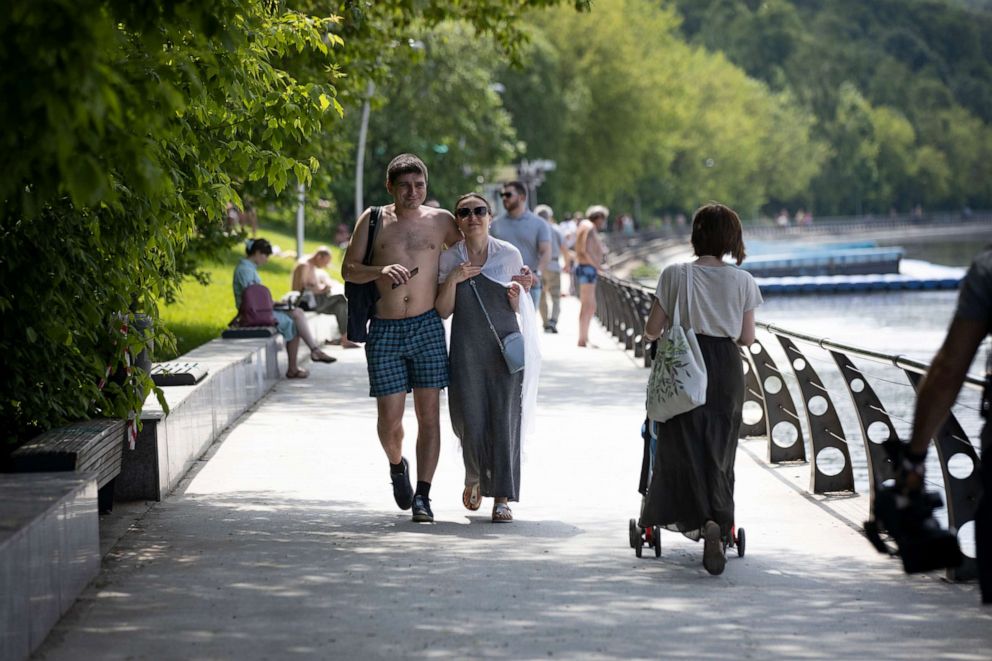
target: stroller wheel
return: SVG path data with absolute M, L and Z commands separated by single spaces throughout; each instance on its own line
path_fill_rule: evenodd
M 636 548 L 640 545 L 641 535 L 639 527 L 635 519 L 631 518 L 629 521 L 629 543 L 632 548 Z
M 641 558 L 643 550 L 642 551 L 642 547 L 639 543 L 634 549 L 635 550 L 635 554 L 637 558 Z
M 737 530 L 736 542 L 737 550 L 738 557 L 744 557 L 745 553 L 745 532 L 743 528 Z
M 661 556 L 661 546 L 660 527 L 656 526 L 652 528 L 653 544 L 656 558 Z

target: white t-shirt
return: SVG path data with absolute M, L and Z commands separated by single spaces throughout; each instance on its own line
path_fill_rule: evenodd
M 704 266 L 680 263 L 669 265 L 661 274 L 655 293 L 656 298 L 670 320 L 677 294 L 680 305 L 680 321 L 684 328 L 692 328 L 696 333 L 716 337 L 725 337 L 737 340 L 740 336 L 744 313 L 761 305 L 763 301 L 760 291 L 751 274 L 732 265 L 716 266 Z M 684 281 L 686 268 L 692 268 L 693 288 L 691 318 L 686 306 L 686 290 Z

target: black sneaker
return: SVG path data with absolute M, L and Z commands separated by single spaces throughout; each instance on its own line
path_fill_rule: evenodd
M 556 323 L 550 323 L 549 326 L 550 332 L 553 334 L 558 334 L 558 329 L 557 331 Z
M 401 462 L 403 466 L 403 472 L 399 473 L 390 472 L 395 500 L 400 509 L 405 510 L 410 509 L 413 502 L 414 492 L 410 482 L 408 462 L 405 458 L 401 458 Z
M 412 521 L 417 522 L 434 522 L 434 516 L 430 506 L 430 499 L 420 495 L 415 495 L 413 501 Z

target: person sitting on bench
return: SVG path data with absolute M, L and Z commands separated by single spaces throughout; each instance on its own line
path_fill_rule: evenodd
M 301 337 L 311 351 L 311 359 L 316 362 L 332 363 L 337 360 L 321 351 L 311 332 L 304 313 L 299 307 L 288 310 L 273 310 L 277 329 L 285 340 L 288 362 L 287 378 L 305 378 L 309 375 L 308 371 L 298 366 L 297 355 Z M 240 311 L 243 291 L 250 285 L 262 283 L 258 271 L 258 266 L 266 263 L 272 253 L 272 246 L 265 238 L 247 240 L 246 258 L 241 259 L 234 272 L 233 287 L 236 306 Z
M 325 269 L 330 264 L 332 257 L 330 249 L 326 246 L 320 246 L 313 255 L 297 264 L 292 275 L 292 289 L 296 292 L 313 292 L 316 305 L 312 310 L 318 313 L 334 315 L 342 338 L 332 344 L 339 344 L 344 348 L 355 348 L 361 346 L 348 340 L 347 335 L 347 311 L 348 305 L 343 286 L 333 280 Z

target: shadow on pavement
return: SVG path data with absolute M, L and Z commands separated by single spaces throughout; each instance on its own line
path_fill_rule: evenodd
M 238 492 L 208 497 L 188 496 L 167 500 L 138 522 L 106 561 L 106 570 L 38 652 L 39 659 L 374 658 L 725 658 L 732 648 L 742 657 L 837 658 L 941 658 L 949 647 L 941 631 L 958 631 L 956 658 L 981 658 L 987 654 L 992 616 L 976 617 L 974 607 L 960 607 L 961 595 L 945 584 L 896 577 L 899 568 L 868 574 L 845 557 L 825 554 L 812 542 L 806 551 L 730 558 L 724 576 L 710 577 L 700 568 L 701 547 L 672 534 L 663 535 L 664 557 L 636 559 L 621 534 L 611 546 L 584 541 L 582 528 L 558 521 L 521 521 L 499 526 L 471 513 L 465 523 L 413 524 L 406 513 L 372 510 L 357 502 L 293 500 L 272 492 Z M 893 589 L 893 580 L 905 581 L 904 589 Z

